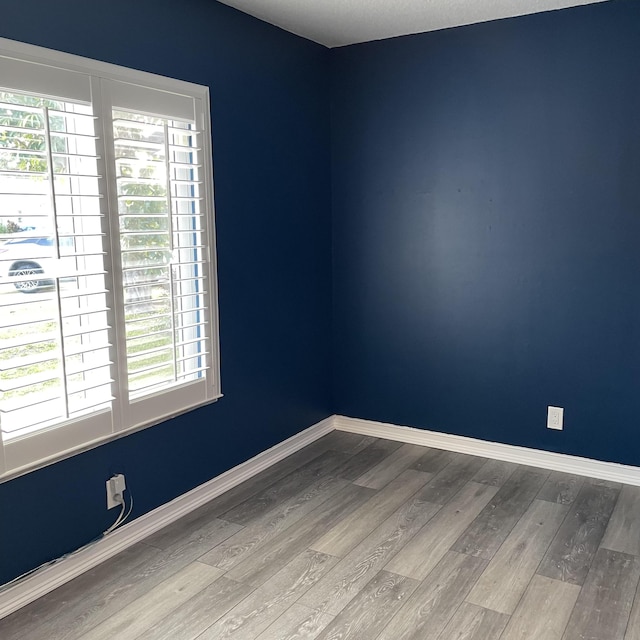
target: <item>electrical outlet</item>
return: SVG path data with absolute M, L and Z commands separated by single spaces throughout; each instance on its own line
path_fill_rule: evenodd
M 122 505 L 124 501 L 124 497 L 123 494 L 126 488 L 125 476 L 122 474 L 118 474 L 106 481 L 107 509 L 111 509 L 118 506 Z
M 563 417 L 564 409 L 560 407 L 548 406 L 547 424 L 547 428 L 557 430 L 563 430 Z

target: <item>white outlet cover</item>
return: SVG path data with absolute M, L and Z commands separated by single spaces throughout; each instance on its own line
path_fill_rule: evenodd
M 562 407 L 548 406 L 547 423 L 547 428 L 557 430 L 563 430 L 563 418 L 564 410 Z
M 106 481 L 107 507 L 108 510 L 123 504 L 123 493 L 126 488 L 125 478 L 123 474 L 115 474 L 113 477 Z

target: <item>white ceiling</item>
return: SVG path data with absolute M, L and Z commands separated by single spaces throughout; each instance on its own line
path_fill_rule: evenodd
M 220 0 L 221 2 L 296 34 L 330 47 L 334 47 L 409 34 L 431 31 L 463 25 L 605 1 L 601 0 Z

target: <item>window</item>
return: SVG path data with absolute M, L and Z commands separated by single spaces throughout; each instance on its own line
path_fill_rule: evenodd
M 220 398 L 211 155 L 207 88 L 0 39 L 0 476 L 15 474 Z

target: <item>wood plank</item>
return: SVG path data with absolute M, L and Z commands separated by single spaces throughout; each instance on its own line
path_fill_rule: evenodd
M 177 529 L 172 531 L 169 537 L 174 540 L 174 544 L 164 550 L 166 551 L 179 550 L 192 559 L 197 558 L 236 533 L 242 529 L 240 525 L 216 518 L 200 523 L 200 526 L 186 526 L 180 529 L 180 534 L 178 535 Z
M 517 524 L 496 553 L 468 596 L 467 601 L 482 607 L 506 614 L 513 613 L 547 549 L 566 515 L 568 507 L 558 504 L 540 500 L 535 500 Z
M 106 562 L 95 567 L 10 615 L 0 620 L 0 638 L 14 640 L 27 638 L 37 640 L 71 637 L 75 629 L 83 625 L 85 619 L 107 606 L 108 602 L 124 595 L 120 585 L 130 583 L 130 575 L 136 575 L 144 571 L 147 563 L 152 563 L 163 554 L 160 550 L 138 543 L 121 552 Z M 105 618 L 98 618 L 96 624 Z M 130 601 L 125 599 L 123 606 Z
M 640 487 L 623 485 L 600 546 L 605 548 L 633 555 L 640 556 Z
M 553 471 L 538 494 L 537 499 L 545 500 L 561 504 L 568 505 L 572 504 L 575 500 L 585 480 L 583 476 Z
M 430 480 L 431 474 L 413 470 L 407 469 L 385 487 L 374 495 L 364 504 L 339 522 L 331 529 L 312 544 L 310 548 L 338 557 L 343 557 L 365 538 L 377 527 Z
M 372 441 L 377 439 L 374 437 L 333 430 L 312 443 L 300 451 L 303 451 L 310 448 L 315 452 L 315 456 L 330 450 L 337 451 L 344 453 L 354 453 L 360 450 L 360 446 L 365 447 Z M 343 449 L 351 449 L 346 451 Z M 300 466 L 305 463 L 301 463 Z
M 495 553 L 521 516 L 527 509 L 537 494 L 549 475 L 548 471 L 529 467 L 519 466 L 478 516 L 469 526 L 452 547 L 454 551 L 487 559 L 491 559 Z
M 518 467 L 518 465 L 514 463 L 490 459 L 488 459 L 478 472 L 472 479 L 472 481 L 500 487 L 507 481 Z
M 512 616 L 503 635 L 500 640 L 561 640 L 572 610 L 581 590 L 579 586 L 538 575 L 534 575 L 521 601 Z
M 638 557 L 607 549 L 599 549 L 588 574 L 569 620 L 563 640 L 623 640 L 640 576 L 640 561 Z
M 440 636 L 438 640 L 498 640 L 509 619 L 508 615 L 482 608 L 464 601 L 453 616 Z
M 451 459 L 448 465 L 441 470 L 429 483 L 423 493 L 423 498 L 429 502 L 442 505 L 449 501 L 479 470 L 485 464 L 485 459 L 464 454 L 454 454 Z
M 81 640 L 110 640 L 114 638 L 121 640 L 133 640 L 163 618 L 172 611 L 176 609 L 216 580 L 222 575 L 222 571 L 216 568 L 196 562 L 189 565 L 170 578 L 137 599 L 104 621 L 81 636 Z
M 488 485 L 470 482 L 426 524 L 398 554 L 385 565 L 386 570 L 419 580 L 423 580 L 445 555 L 459 536 L 494 497 L 499 489 Z
M 636 590 L 636 594 L 632 608 L 625 635 L 623 640 L 640 640 L 640 600 L 639 589 Z
M 408 444 L 404 444 L 391 454 L 385 458 L 379 463 L 356 479 L 354 483 L 361 486 L 376 489 L 382 488 L 406 469 L 410 467 L 421 457 L 424 452 L 424 448 L 417 445 Z
M 28 635 L 23 632 L 16 637 L 32 640 L 49 640 L 53 637 L 60 640 L 70 640 L 85 630 L 97 625 L 116 614 L 126 606 L 188 565 L 212 547 L 237 531 L 239 526 L 215 518 L 205 527 L 192 531 L 181 531 L 182 539 L 176 544 L 164 550 L 142 544 L 136 545 L 70 582 L 38 601 L 37 608 L 40 625 L 27 625 Z M 20 621 L 31 609 L 16 612 L 17 627 L 25 627 L 25 623 Z M 7 625 L 11 623 L 12 616 L 7 619 Z
M 164 549 L 172 545 L 175 541 L 170 535 L 174 527 L 178 535 L 182 535 L 182 528 L 191 523 L 205 522 L 220 516 L 281 479 L 326 452 L 327 448 L 324 437 L 293 453 L 277 463 L 265 469 L 249 479 L 223 493 L 199 508 L 186 515 L 178 521 L 146 539 L 147 544 L 152 544 Z
M 332 622 L 334 617 L 326 613 L 315 611 L 297 603 L 288 608 L 278 619 L 256 638 L 256 640 L 315 640 L 325 627 Z
M 338 475 L 346 480 L 353 481 L 378 464 L 385 458 L 402 446 L 402 442 L 379 439 L 346 461 L 337 471 Z
M 356 598 L 351 601 L 340 615 L 333 620 L 318 637 L 318 640 L 370 640 L 375 637 L 378 630 L 392 618 L 420 583 L 402 576 L 381 571 L 365 587 Z
M 581 489 L 568 514 L 543 559 L 537 572 L 544 576 L 578 585 L 582 585 L 586 577 L 595 554 L 601 541 L 619 492 L 619 488 L 603 484 L 596 484 L 587 481 Z
M 403 505 L 344 558 L 323 578 L 302 597 L 299 602 L 319 611 L 324 611 L 336 615 L 352 600 L 383 566 L 391 558 L 403 547 L 440 508 L 440 506 L 423 501 L 418 493 Z
M 253 639 L 264 631 L 274 622 L 336 563 L 338 559 L 320 553 L 307 550 L 300 554 L 241 602 L 200 635 L 197 640 L 224 640 L 228 639 L 247 640 Z
M 482 559 L 453 552 L 448 552 L 427 578 L 420 585 L 399 612 L 384 629 L 377 640 L 436 640 L 446 626 L 474 583 L 488 563 Z
M 193 640 L 246 597 L 253 591 L 253 587 L 230 580 L 223 576 L 218 579 L 182 605 L 164 617 L 151 627 L 136 640 Z
M 242 560 L 263 547 L 289 527 L 294 525 L 318 507 L 331 496 L 347 486 L 348 482 L 332 475 L 321 479 L 297 495 L 281 503 L 221 543 L 199 558 L 199 561 L 221 568 L 226 571 L 239 564 Z
M 453 452 L 445 450 L 430 448 L 425 448 L 423 455 L 410 467 L 417 470 L 435 474 L 439 473 L 441 471 L 449 464 L 456 454 Z
M 618 491 L 619 493 L 623 486 L 621 483 L 594 478 L 585 478 L 585 482 L 596 486 L 600 486 L 610 488 Z
M 248 499 L 222 514 L 223 519 L 245 526 L 251 523 L 264 514 L 274 508 L 277 504 L 294 496 L 321 478 L 329 474 L 350 458 L 350 454 L 333 451 L 328 451 L 319 456 Z
M 374 494 L 373 490 L 350 484 L 342 490 L 332 496 L 296 525 L 285 530 L 270 542 L 265 548 L 251 554 L 229 571 L 227 576 L 232 579 L 258 586 L 278 572 L 284 564 L 300 553 L 343 518 L 367 501 Z
M 187 538 L 192 534 L 194 530 L 207 527 L 213 521 L 221 521 L 215 514 L 209 503 L 208 503 L 170 524 L 144 539 L 144 544 L 163 550 L 182 543 Z M 240 525 L 235 525 L 239 529 Z
M 375 437 L 352 433 L 346 431 L 334 430 L 325 436 L 325 443 L 328 449 L 338 451 L 343 453 L 356 454 L 377 441 Z

